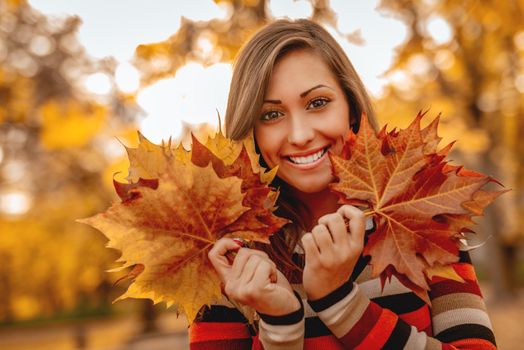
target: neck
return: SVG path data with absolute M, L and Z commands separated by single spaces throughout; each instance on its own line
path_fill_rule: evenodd
M 324 215 L 336 212 L 340 205 L 338 203 L 338 197 L 327 188 L 321 192 L 311 193 L 306 193 L 295 190 L 293 194 L 296 198 L 304 204 L 308 211 L 307 213 L 303 213 L 302 215 L 307 215 L 305 222 L 309 231 L 318 224 L 318 219 Z

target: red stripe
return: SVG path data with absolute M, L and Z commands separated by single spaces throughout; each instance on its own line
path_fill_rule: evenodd
M 320 349 L 339 350 L 344 350 L 344 347 L 335 336 L 331 335 L 323 336 L 311 338 L 304 338 L 304 350 L 316 350 Z
M 454 268 L 457 273 L 458 274 L 464 279 L 466 280 L 475 281 L 477 280 L 475 272 L 473 265 L 466 263 L 462 263 L 458 264 L 454 264 Z
M 355 325 L 351 329 L 347 334 L 343 336 L 340 340 L 345 346 L 349 348 L 353 348 L 357 346 L 371 330 L 375 325 L 379 318 L 382 312 L 382 308 L 375 303 L 374 302 L 370 302 L 364 313 Z
M 430 298 L 433 299 L 441 296 L 458 293 L 469 293 L 477 295 L 482 297 L 480 289 L 476 282 L 470 282 L 466 281 L 466 283 L 459 282 L 451 280 L 447 280 L 432 285 L 430 292 Z
M 459 340 L 449 343 L 452 347 L 450 348 L 454 349 L 458 349 L 479 350 L 494 350 L 497 348 L 491 342 L 483 339 L 471 338 L 467 339 L 463 339 Z
M 203 322 L 194 322 L 189 329 L 189 342 L 192 343 L 204 342 L 214 340 L 241 339 L 252 338 L 245 324 L 241 323 Z
M 263 346 L 260 341 L 258 335 L 256 335 L 252 337 L 252 346 L 251 350 L 264 350 Z
M 420 332 L 427 328 L 431 326 L 431 317 L 428 304 L 424 304 L 421 308 L 411 312 L 399 315 L 399 318 L 411 325 L 416 327 Z
M 421 331 L 424 331 L 428 336 L 433 337 L 433 331 L 432 324 L 431 324 L 426 328 Z
M 388 309 L 384 309 L 378 321 L 373 328 L 360 344 L 354 350 L 380 349 L 383 347 L 391 335 L 398 319 L 398 315 L 397 315 Z

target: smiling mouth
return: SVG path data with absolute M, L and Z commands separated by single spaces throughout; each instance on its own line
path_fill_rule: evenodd
M 323 157 L 328 150 L 329 146 L 315 153 L 307 156 L 296 157 L 292 157 L 292 156 L 287 157 L 292 163 L 301 165 L 308 164 L 312 163 Z

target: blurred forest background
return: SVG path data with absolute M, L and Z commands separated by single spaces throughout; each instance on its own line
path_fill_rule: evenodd
M 144 113 L 136 101 L 138 92 L 161 80 L 175 75 L 178 69 L 191 62 L 207 65 L 232 62 L 240 46 L 253 32 L 272 19 L 265 0 L 214 0 L 228 9 L 228 18 L 194 21 L 182 18 L 180 28 L 165 41 L 141 44 L 136 49 L 132 65 L 139 73 L 139 86 L 134 92 L 123 91 L 117 85 L 117 62 L 111 57 L 100 59 L 89 56 L 76 35 L 82 20 L 76 16 L 59 20 L 46 17 L 23 0 L 0 0 L 0 348 L 13 349 L 137 349 L 144 343 L 150 349 L 182 349 L 187 347 L 185 320 L 146 301 L 127 301 L 110 304 L 123 291 L 124 285 L 111 286 L 120 275 L 105 272 L 115 266 L 116 252 L 106 249 L 103 235 L 74 221 L 106 209 L 116 197 L 112 187 L 113 174 L 126 175 L 127 165 L 120 141 L 128 145 L 136 143 L 136 130 Z M 430 115 L 442 114 L 440 134 L 444 137 L 443 144 L 458 139 L 452 158 L 458 163 L 493 176 L 513 190 L 500 198 L 478 222 L 478 235 L 471 241 L 485 244 L 473 252 L 501 348 L 517 348 L 524 340 L 517 309 L 524 310 L 524 231 L 524 0 L 434 0 L 428 1 L 382 0 L 377 10 L 404 23 L 407 29 L 407 38 L 395 51 L 393 63 L 384 75 L 390 80 L 375 101 L 380 123 L 404 128 L 419 110 L 430 109 Z M 334 12 L 328 0 L 311 0 L 311 18 L 336 32 L 345 14 Z M 109 89 L 103 94 L 92 94 L 80 83 L 87 77 L 101 73 L 109 78 Z M 451 39 L 441 43 L 430 35 L 426 24 L 436 17 L 451 28 Z M 364 45 L 358 31 L 340 36 L 354 45 Z M 200 125 L 184 124 L 181 137 Z M 202 39 L 209 49 L 202 50 Z

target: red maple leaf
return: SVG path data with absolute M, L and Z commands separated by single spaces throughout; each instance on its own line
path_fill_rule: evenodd
M 363 253 L 371 256 L 373 276 L 381 276 L 383 281 L 394 273 L 402 282 L 427 300 L 424 292 L 429 289 L 425 272 L 429 268 L 458 261 L 458 241 L 472 223 L 471 216 L 482 215 L 483 208 L 505 191 L 490 191 L 481 189 L 485 184 L 496 181 L 488 176 L 466 170 L 462 167 L 449 165 L 445 158 L 451 148 L 452 144 L 437 152 L 437 147 L 440 140 L 437 134 L 438 118 L 422 130 L 420 124 L 423 114 L 419 113 L 409 127 L 403 130 L 387 132 L 384 127 L 378 134 L 370 127 L 367 117 L 363 115 L 358 135 L 350 132 L 341 157 L 330 154 L 333 170 L 338 182 L 331 184 L 331 189 L 339 195 L 340 202 L 365 207 L 367 214 L 374 217 L 376 229 L 369 237 Z

